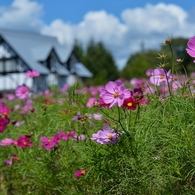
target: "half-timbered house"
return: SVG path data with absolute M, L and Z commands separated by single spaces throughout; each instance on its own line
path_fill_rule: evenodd
M 33 88 L 34 92 L 42 91 L 46 90 L 50 85 L 57 85 L 60 89 L 67 82 L 70 86 L 72 81 L 76 79 L 80 82 L 86 78 L 91 78 L 92 74 L 79 60 L 72 48 L 66 47 L 62 45 L 57 41 L 56 37 L 46 36 L 37 33 L 31 32 L 14 31 L 10 30 L 0 29 L 0 91 L 4 91 L 11 90 L 15 89 L 18 85 L 25 83 L 28 87 Z M 41 75 L 32 79 L 26 78 L 24 73 L 28 70 L 37 70 Z

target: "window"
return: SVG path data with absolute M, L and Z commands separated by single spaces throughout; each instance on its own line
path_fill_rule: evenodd
M 14 59 L 9 59 L 5 61 L 5 70 L 6 72 L 10 72 L 17 71 L 16 64 L 16 60 Z

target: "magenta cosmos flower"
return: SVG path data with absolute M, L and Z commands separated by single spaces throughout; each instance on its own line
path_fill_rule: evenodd
M 87 173 L 87 169 L 81 169 L 77 171 L 76 171 L 74 175 L 75 175 L 76 178 L 80 178 L 80 177 L 85 175 Z
M 16 97 L 18 97 L 20 99 L 24 99 L 28 97 L 29 91 L 28 87 L 24 84 L 20 86 L 19 86 L 15 89 L 15 93 Z
M 75 132 L 76 134 L 76 130 L 74 130 L 70 132 L 66 132 L 66 133 L 62 131 L 59 130 L 58 132 L 61 139 L 64 140 L 68 140 L 69 137 L 74 138 L 76 137 Z
M 44 136 L 43 136 L 39 139 L 43 142 L 38 146 L 42 146 L 45 147 L 46 150 L 49 150 L 53 147 L 58 144 L 60 140 L 60 136 L 57 134 L 53 135 L 53 137 L 49 138 L 48 138 Z
M 195 36 L 194 36 L 190 38 L 187 44 L 188 49 L 187 47 L 186 49 L 187 53 L 192 57 L 195 58 Z M 193 62 L 195 63 L 195 59 Z
M 154 70 L 151 77 L 150 78 L 150 82 L 155 85 L 158 86 L 159 86 L 163 83 L 166 83 L 171 81 L 171 76 L 170 69 L 166 74 L 166 70 L 165 70 L 161 68 L 158 68 L 154 69 Z
M 33 145 L 34 144 L 30 141 L 30 137 L 32 136 L 25 135 L 24 136 L 20 136 L 17 140 L 17 146 L 21 148 L 32 147 Z M 14 141 L 13 144 L 15 145 Z
M 40 73 L 38 71 L 34 70 L 30 71 L 32 70 L 27 70 L 25 74 L 27 77 L 32 78 L 40 76 Z
M 105 88 L 103 88 L 100 94 L 100 96 L 106 104 L 110 104 L 110 108 L 116 105 L 117 103 L 120 108 L 123 104 L 125 98 L 126 99 L 130 97 L 131 95 L 130 90 L 126 89 L 125 90 L 124 84 L 120 81 L 118 80 L 114 82 L 112 81 L 111 81 L 106 84 Z
M 12 111 L 3 104 L 5 103 L 1 103 L 0 106 L 0 115 L 4 115 L 3 116 L 7 115 Z
M 3 133 L 10 121 L 10 120 L 6 114 L 5 116 L 1 117 L 0 115 L 0 133 Z
M 100 129 L 97 133 L 93 134 L 91 140 L 95 140 L 97 143 L 102 144 L 114 144 L 116 143 L 118 138 L 120 134 L 121 133 L 117 133 L 112 130 L 114 129 L 112 129 L 108 126 L 104 126 L 101 131 Z
M 97 98 L 93 97 L 91 98 L 87 101 L 86 107 L 87 106 L 89 108 L 93 107 L 96 101 L 96 99 Z

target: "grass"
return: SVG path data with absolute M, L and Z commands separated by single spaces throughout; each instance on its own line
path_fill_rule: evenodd
M 103 108 L 88 108 L 85 106 L 88 96 L 79 94 L 74 97 L 74 101 L 68 96 L 64 94 L 64 99 L 62 104 L 57 103 L 49 105 L 43 103 L 44 98 L 37 97 L 33 99 L 33 105 L 36 111 L 32 113 L 29 112 L 22 117 L 17 110 L 10 113 L 10 119 L 25 120 L 24 126 L 16 127 L 10 123 L 5 131 L 0 136 L 0 140 L 9 137 L 16 140 L 20 136 L 28 133 L 32 135 L 33 147 L 21 148 L 10 146 L 0 146 L 0 167 L 1 195 L 25 195 L 29 194 L 38 195 L 82 195 L 92 195 L 96 194 L 115 195 L 164 195 L 181 194 L 190 195 L 195 193 L 195 120 L 194 122 L 195 114 L 194 99 L 192 96 L 174 95 L 167 98 L 163 101 L 159 101 L 159 97 L 154 94 L 150 96 L 150 104 L 146 105 L 141 105 L 136 111 L 119 109 L 115 107 L 111 109 Z M 41 136 L 51 137 L 59 130 L 66 132 L 74 129 L 76 130 L 77 135 L 85 134 L 85 140 L 81 141 L 70 140 L 62 141 L 50 150 L 46 151 L 43 147 L 39 147 Z M 100 145 L 90 139 L 92 135 L 102 128 L 105 119 L 108 121 L 110 126 L 114 128 L 119 132 L 126 131 L 118 138 L 116 145 Z M 13 154 L 17 154 L 21 160 L 13 163 L 11 167 L 4 164 L 4 161 L 9 158 Z M 87 173 L 79 178 L 74 178 L 74 172 L 82 168 L 87 169 Z M 89 114 L 102 113 L 103 119 L 99 121 L 92 119 Z M 83 116 L 82 120 L 74 121 L 71 119 L 79 113 Z M 12 109 L 18 102 L 6 102 L 6 106 Z M 62 95 L 50 97 L 54 100 L 62 98 Z

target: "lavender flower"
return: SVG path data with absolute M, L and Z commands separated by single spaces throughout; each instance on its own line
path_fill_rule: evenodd
M 116 144 L 118 138 L 120 134 L 120 133 L 113 132 L 115 131 L 108 126 L 104 126 L 101 131 L 100 129 L 97 133 L 93 134 L 91 140 L 95 140 L 97 143 L 102 144 Z

